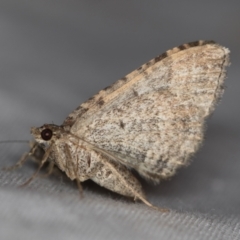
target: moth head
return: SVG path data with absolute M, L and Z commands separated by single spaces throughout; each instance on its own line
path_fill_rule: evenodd
M 51 145 L 53 143 L 62 136 L 63 132 L 63 128 L 60 126 L 59 126 L 52 124 L 44 124 L 43 126 L 39 127 L 32 127 L 31 129 L 31 133 L 37 142 L 42 145 L 47 146 Z

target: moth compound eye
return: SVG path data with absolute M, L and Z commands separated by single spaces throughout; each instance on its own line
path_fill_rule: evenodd
M 48 141 L 52 138 L 53 133 L 51 129 L 45 129 L 41 132 L 41 136 L 43 140 Z

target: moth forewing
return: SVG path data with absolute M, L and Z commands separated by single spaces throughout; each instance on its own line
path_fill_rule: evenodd
M 225 68 L 229 63 L 229 50 L 212 42 L 199 41 L 194 43 L 186 44 L 168 51 L 164 54 L 152 60 L 106 89 L 101 91 L 88 101 L 84 103 L 70 115 L 72 119 L 71 126 L 71 132 L 100 148 L 112 153 L 122 159 L 122 163 L 135 169 L 143 176 L 156 182 L 174 175 L 178 168 L 189 163 L 189 159 L 198 149 L 203 139 L 204 126 L 206 117 L 212 112 L 223 91 L 223 84 L 225 77 Z M 65 124 L 69 124 L 67 117 Z

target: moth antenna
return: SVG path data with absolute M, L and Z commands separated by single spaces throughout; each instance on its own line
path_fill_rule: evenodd
M 0 144 L 5 143 L 29 143 L 29 141 L 27 140 L 2 140 L 4 141 L 0 141 Z

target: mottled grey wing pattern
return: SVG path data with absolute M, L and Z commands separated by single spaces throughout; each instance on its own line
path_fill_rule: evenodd
M 127 166 L 135 169 L 143 176 L 156 182 L 163 178 L 171 177 L 179 167 L 188 163 L 191 155 L 196 152 L 202 142 L 205 119 L 213 110 L 216 103 L 223 93 L 223 84 L 225 77 L 225 68 L 229 63 L 229 50 L 212 42 L 199 41 L 180 46 L 166 52 L 119 80 L 111 86 L 101 91 L 78 108 L 65 120 L 64 125 L 69 127 L 72 133 L 88 142 L 109 156 Z

